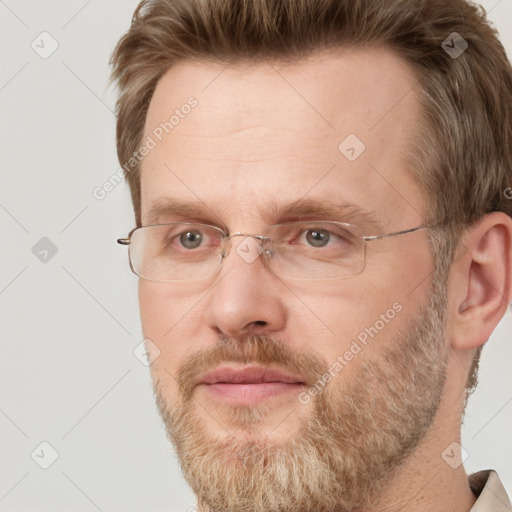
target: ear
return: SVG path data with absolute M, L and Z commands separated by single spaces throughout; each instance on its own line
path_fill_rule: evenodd
M 461 244 L 465 252 L 453 265 L 450 277 L 449 333 L 452 347 L 456 349 L 474 349 L 484 344 L 489 338 L 506 311 L 512 297 L 512 218 L 501 212 L 494 212 L 483 217 L 464 235 Z

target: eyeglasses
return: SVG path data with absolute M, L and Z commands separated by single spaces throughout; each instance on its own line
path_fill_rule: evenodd
M 156 282 L 173 282 L 197 280 L 212 278 L 219 272 L 224 258 L 229 254 L 232 238 L 236 236 L 247 237 L 236 247 L 236 252 L 248 263 L 252 263 L 261 255 L 266 266 L 278 277 L 296 280 L 332 280 L 356 275 L 364 271 L 366 260 L 366 242 L 409 233 L 435 226 L 425 225 L 401 231 L 373 236 L 363 236 L 356 226 L 344 222 L 324 221 L 305 221 L 272 225 L 264 236 L 238 232 L 228 235 L 222 228 L 200 223 L 173 223 L 144 226 L 133 229 L 128 238 L 117 239 L 117 243 L 129 246 L 129 262 L 131 270 L 139 277 Z

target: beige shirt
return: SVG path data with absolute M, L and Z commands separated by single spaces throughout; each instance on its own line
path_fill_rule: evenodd
M 472 491 L 477 498 L 475 503 L 469 512 L 512 512 L 512 507 L 505 490 L 496 472 L 492 470 L 484 470 L 469 476 L 469 484 Z

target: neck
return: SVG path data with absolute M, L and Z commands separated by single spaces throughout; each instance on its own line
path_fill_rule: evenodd
M 475 503 L 476 499 L 469 486 L 468 478 L 462 465 L 454 470 L 441 456 L 442 450 L 426 451 L 420 448 L 404 465 L 400 471 L 391 479 L 387 487 L 388 491 L 380 497 L 378 504 L 365 512 L 430 512 L 434 510 L 438 512 L 469 512 Z M 450 449 L 444 456 L 450 460 Z M 459 458 L 455 452 L 451 460 Z

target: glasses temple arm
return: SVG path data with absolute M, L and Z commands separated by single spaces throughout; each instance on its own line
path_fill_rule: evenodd
M 422 229 L 424 229 L 433 228 L 438 226 L 438 224 L 434 224 L 432 225 L 423 225 L 412 228 L 406 230 L 402 230 L 397 232 L 389 233 L 380 235 L 370 236 L 362 236 L 363 240 L 368 241 L 376 240 L 382 238 L 395 236 L 412 232 Z

